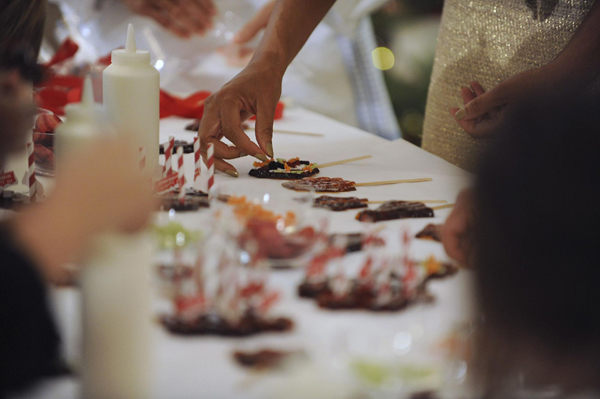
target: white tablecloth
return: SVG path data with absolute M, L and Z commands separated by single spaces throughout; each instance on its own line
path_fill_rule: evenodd
M 358 311 L 332 312 L 319 309 L 313 301 L 299 299 L 295 293 L 302 276 L 300 271 L 272 271 L 271 284 L 283 290 L 284 298 L 273 312 L 294 318 L 296 329 L 289 334 L 271 334 L 242 339 L 203 337 L 180 338 L 169 334 L 157 325 L 155 332 L 155 374 L 153 391 L 155 398 L 265 398 L 261 381 L 246 387 L 241 383 L 248 378 L 248 373 L 233 363 L 231 353 L 234 348 L 260 348 L 266 346 L 282 348 L 305 349 L 309 354 L 326 359 L 330 345 L 345 333 L 357 336 L 364 332 L 366 340 L 373 331 L 397 332 L 406 331 L 417 325 L 429 336 L 442 337 L 457 322 L 465 320 L 471 312 L 470 289 L 470 273 L 462 270 L 457 276 L 431 283 L 430 288 L 436 299 L 434 304 L 415 306 L 399 313 L 380 314 Z M 374 155 L 371 159 L 323 169 L 320 175 L 344 178 L 360 182 L 430 177 L 432 182 L 360 188 L 351 194 L 374 201 L 395 199 L 442 200 L 453 202 L 460 190 L 469 184 L 470 174 L 403 140 L 391 142 L 302 109 L 286 110 L 285 118 L 275 123 L 275 128 L 306 132 L 324 133 L 324 137 L 310 137 L 276 133 L 273 142 L 277 158 L 299 157 L 320 163 L 365 155 Z M 237 179 L 217 173 L 216 181 L 223 193 L 257 196 L 267 192 L 275 193 L 284 190 L 278 181 L 258 180 L 247 175 L 254 159 L 248 157 L 232 161 L 241 176 Z M 78 307 L 78 295 L 75 289 L 62 289 L 53 293 L 60 327 L 66 343 L 65 348 L 69 358 L 76 354 L 80 338 Z M 24 397 L 68 399 L 77 397 L 78 383 L 76 378 L 65 378 L 40 385 Z M 188 120 L 172 118 L 161 121 L 161 142 L 165 142 L 170 135 L 192 142 L 195 133 L 183 130 Z M 369 226 L 354 220 L 355 211 L 330 214 L 334 231 L 361 231 Z M 386 222 L 389 229 L 397 229 L 406 224 L 414 234 L 430 222 L 442 223 L 450 210 L 436 211 L 436 218 Z M 444 257 L 441 244 L 416 240 L 413 249 L 416 258 L 423 259 L 429 254 Z M 191 182 L 193 174 L 192 154 L 186 157 L 186 175 Z M 196 215 L 188 214 L 185 225 L 194 227 Z

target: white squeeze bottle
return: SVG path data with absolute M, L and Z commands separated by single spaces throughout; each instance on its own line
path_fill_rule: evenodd
M 153 361 L 151 291 L 150 273 L 153 260 L 152 241 L 147 232 L 133 236 L 128 236 L 116 234 L 106 235 L 98 240 L 91 254 L 91 258 L 82 268 L 81 286 L 83 310 L 83 327 L 82 398 L 91 399 L 123 398 L 132 399 L 150 399 L 152 390 Z
M 101 105 L 95 103 L 92 82 L 90 77 L 88 76 L 85 81 L 82 93 L 81 102 L 67 105 L 65 109 L 65 114 L 66 118 L 65 122 L 57 127 L 55 134 L 54 150 L 57 174 L 59 173 L 65 159 L 69 156 L 78 152 L 80 148 L 99 136 L 102 129 L 99 123 L 101 116 Z
M 148 51 L 137 50 L 133 25 L 130 24 L 128 30 L 126 48 L 112 51 L 112 64 L 103 71 L 103 101 L 108 121 L 119 135 L 127 135 L 134 138 L 136 145 L 145 150 L 146 158 L 145 172 L 153 174 L 158 170 L 159 148 L 159 119 L 160 77 L 159 73 L 150 63 L 150 55 Z

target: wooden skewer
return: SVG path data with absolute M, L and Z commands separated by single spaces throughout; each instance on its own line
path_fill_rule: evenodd
M 356 183 L 355 185 L 356 187 L 367 186 L 372 186 L 387 185 L 403 183 L 412 183 L 425 182 L 432 181 L 432 179 L 430 178 L 423 178 L 419 179 L 415 179 L 399 180 L 384 181 L 376 182 L 360 183 Z
M 454 207 L 455 204 L 445 204 L 447 205 L 443 205 L 431 208 L 431 209 L 435 210 L 439 210 L 446 209 Z
M 414 202 L 428 203 L 435 204 L 445 204 L 448 202 L 445 200 L 407 200 L 405 201 Z M 390 201 L 369 201 L 366 203 L 371 204 L 382 204 Z
M 312 137 L 324 137 L 324 134 L 320 133 L 301 132 L 288 130 L 282 129 L 274 129 L 273 132 L 276 133 L 307 136 Z M 248 130 L 252 130 L 250 129 L 245 129 Z
M 367 159 L 372 158 L 372 156 L 371 155 L 367 155 L 365 156 L 357 157 L 338 161 L 316 165 L 317 168 L 321 168 L 333 166 L 351 162 Z

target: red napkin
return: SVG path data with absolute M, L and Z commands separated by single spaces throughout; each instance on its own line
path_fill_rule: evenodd
M 58 50 L 54 56 L 45 66 L 46 68 L 50 68 L 55 65 L 66 60 L 72 58 L 76 54 L 80 47 L 71 39 L 67 38 L 61 45 Z

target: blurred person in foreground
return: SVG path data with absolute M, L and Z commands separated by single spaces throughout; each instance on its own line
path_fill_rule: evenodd
M 480 167 L 474 188 L 462 194 L 443 231 L 444 244 L 448 254 L 473 268 L 476 276 L 476 294 L 483 319 L 475 368 L 488 398 L 600 398 L 600 271 L 600 249 L 597 238 L 600 214 L 596 201 L 600 194 L 600 163 L 598 159 L 600 116 L 598 99 L 567 99 L 548 108 L 536 106 L 525 107 L 493 144 Z
M 46 284 L 64 281 L 67 273 L 63 266 L 67 262 L 81 259 L 97 234 L 108 232 L 133 232 L 142 228 L 147 222 L 153 205 L 146 184 L 127 157 L 130 155 L 129 146 L 110 138 L 93 144 L 72 159 L 65 161 L 64 172 L 57 179 L 52 195 L 44 202 L 33 204 L 17 214 L 0 221 L 0 364 L 0 396 L 26 387 L 39 379 L 53 374 L 58 370 L 60 339 L 46 299 Z M 35 63 L 41 39 L 41 31 L 44 21 L 45 1 L 4 0 L 0 17 L 0 135 L 0 171 L 5 158 L 22 141 L 22 136 L 31 132 L 35 110 L 32 97 L 31 85 L 41 77 L 41 72 Z

